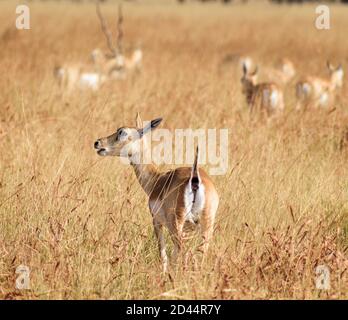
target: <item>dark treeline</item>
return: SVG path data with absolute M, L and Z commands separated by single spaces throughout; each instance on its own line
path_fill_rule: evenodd
M 329 0 L 325 1 L 321 0 L 268 0 L 271 2 L 276 4 L 295 3 L 317 2 L 337 3 L 347 3 L 348 5 L 348 0 Z M 219 1 L 225 3 L 231 3 L 235 1 L 233 0 L 197 0 L 195 1 L 204 2 L 208 2 Z M 181 3 L 192 1 L 193 0 L 176 0 Z M 235 0 L 241 2 L 246 3 L 249 1 L 247 0 Z
M 344 3 L 348 4 L 348 0 L 295 0 L 269 0 L 269 2 L 276 4 L 283 4 L 294 3 L 292 4 L 299 3 L 297 4 L 306 3 L 313 3 L 317 2 L 326 3 Z M 203 2 L 201 3 L 216 2 L 229 3 L 238 2 L 247 3 L 250 1 L 248 0 L 176 0 L 180 3 L 191 2 Z M 97 0 L 71 0 L 71 2 L 82 2 L 87 1 L 94 2 Z M 123 0 L 126 1 L 133 2 L 137 2 L 137 1 L 141 2 L 141 0 Z M 113 0 L 98 0 L 101 2 L 106 2 L 111 1 Z M 35 0 L 26 0 L 30 2 Z M 50 1 L 48 0 L 39 0 L 42 1 Z M 61 0 L 57 0 L 55 1 L 59 1 Z
M 329 0 L 325 1 L 319 0 L 270 0 L 270 2 L 275 3 L 281 4 L 282 3 L 294 3 L 317 2 L 337 3 L 348 3 L 348 0 Z

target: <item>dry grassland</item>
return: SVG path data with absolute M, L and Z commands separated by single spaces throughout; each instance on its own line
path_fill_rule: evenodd
M 74 61 L 89 63 L 89 53 L 96 47 L 106 48 L 93 5 L 64 2 L 31 2 L 31 31 L 14 30 L 14 1 L 0 1 L 0 88 L 0 297 L 8 299 L 211 299 L 348 298 L 348 138 L 348 89 L 347 80 L 335 107 L 296 113 L 293 83 L 286 91 L 286 109 L 282 116 L 271 122 L 251 121 L 240 86 L 240 70 L 231 64 L 220 74 L 217 66 L 226 53 L 239 52 L 251 55 L 261 65 L 271 65 L 282 57 L 291 58 L 300 74 L 326 75 L 325 63 L 328 58 L 336 64 L 340 61 L 348 73 L 347 7 L 331 6 L 331 31 L 319 31 L 314 28 L 314 7 L 274 6 L 263 4 L 225 6 L 192 4 L 181 6 L 171 2 L 148 4 L 128 3 L 124 5 L 125 46 L 141 41 L 144 52 L 144 68 L 140 76 L 106 85 L 99 92 L 80 92 L 63 98 L 53 76 L 55 64 Z M 146 119 L 164 117 L 163 128 L 229 128 L 229 168 L 226 175 L 213 177 L 221 199 L 214 236 L 205 264 L 201 266 L 195 250 L 196 238 L 186 243 L 182 263 L 167 276 L 162 275 L 152 223 L 145 196 L 130 167 L 125 166 L 116 158 L 99 158 L 93 149 L 94 139 L 111 133 L 121 125 L 133 125 L 137 110 Z M 15 290 L 15 269 L 20 263 L 30 267 L 31 290 Z M 315 267 L 323 264 L 329 267 L 331 275 L 330 290 L 320 291 L 315 288 Z M 117 6 L 110 3 L 102 6 L 110 25 L 116 20 Z

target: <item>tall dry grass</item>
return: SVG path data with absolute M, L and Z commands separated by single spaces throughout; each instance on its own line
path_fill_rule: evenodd
M 271 123 L 251 122 L 241 92 L 237 67 L 230 66 L 222 73 L 217 72 L 218 63 L 227 52 L 249 53 L 261 64 L 270 64 L 284 56 L 292 59 L 300 72 L 324 75 L 326 58 L 342 63 L 347 71 L 348 44 L 346 38 L 348 8 L 332 6 L 331 31 L 319 31 L 314 28 L 314 6 L 295 7 L 262 5 L 224 7 L 219 5 L 124 4 L 126 46 L 141 40 L 144 52 L 144 70 L 140 76 L 106 86 L 98 93 L 79 93 L 63 98 L 53 78 L 53 68 L 57 63 L 75 61 L 88 62 L 89 52 L 96 47 L 106 47 L 92 4 L 48 3 L 31 2 L 32 27 L 30 31 L 14 31 L 14 1 L 0 3 L 1 56 L 0 135 L 1 147 L 0 170 L 0 298 L 71 299 L 187 298 L 191 299 L 300 298 L 348 298 L 347 254 L 348 210 L 348 139 L 344 138 L 348 117 L 347 104 L 348 84 L 333 109 L 294 112 L 293 88 L 287 89 L 285 114 Z M 195 239 L 186 244 L 182 262 L 168 277 L 160 274 L 160 264 L 146 199 L 130 167 L 126 167 L 116 158 L 100 158 L 94 152 L 93 143 L 96 138 L 111 133 L 121 125 L 133 124 L 136 110 L 146 119 L 163 116 L 165 128 L 228 128 L 230 133 L 229 168 L 227 175 L 214 177 L 221 199 L 214 236 L 206 262 L 202 267 L 194 249 Z M 315 267 L 322 264 L 328 265 L 331 273 L 331 289 L 319 292 L 315 286 Z M 15 269 L 20 263 L 30 267 L 31 290 L 15 290 Z M 109 4 L 102 8 L 109 22 L 116 21 L 117 6 Z

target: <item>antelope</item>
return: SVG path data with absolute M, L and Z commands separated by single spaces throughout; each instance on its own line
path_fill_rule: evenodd
M 258 69 L 257 66 L 253 73 L 248 72 L 247 66 L 243 64 L 243 77 L 241 78 L 242 88 L 242 93 L 246 96 L 246 100 L 251 112 L 257 107 L 258 107 L 262 110 L 266 111 L 267 115 L 280 111 L 284 110 L 284 104 L 283 93 L 277 84 L 273 83 L 263 83 L 257 84 Z
M 330 75 L 330 79 L 328 80 L 317 77 L 309 76 L 300 81 L 296 85 L 296 94 L 297 102 L 296 109 L 300 109 L 302 105 L 308 105 L 309 103 L 313 103 L 315 107 L 325 107 L 329 105 L 330 99 L 334 99 L 336 91 L 343 86 L 343 79 L 344 73 L 341 63 L 337 68 L 333 67 L 328 60 L 327 65 Z
M 135 49 L 130 57 L 126 57 L 122 52 L 122 42 L 123 36 L 122 25 L 123 21 L 122 10 L 121 4 L 119 7 L 117 46 L 114 46 L 111 33 L 107 26 L 106 22 L 101 12 L 100 8 L 99 1 L 97 1 L 96 6 L 96 11 L 101 27 L 102 31 L 105 36 L 107 45 L 110 52 L 109 54 L 105 54 L 98 48 L 94 49 L 91 54 L 94 63 L 99 72 L 111 78 L 116 79 L 121 79 L 125 78 L 127 71 L 135 70 L 139 71 L 141 67 L 143 53 L 140 48 Z
M 202 248 L 203 253 L 207 252 L 209 241 L 212 236 L 215 218 L 219 202 L 219 196 L 211 179 L 205 171 L 198 167 L 198 147 L 195 156 L 193 167 L 182 167 L 165 172 L 160 172 L 154 164 L 147 164 L 141 163 L 141 141 L 143 148 L 146 148 L 145 135 L 158 127 L 162 120 L 161 118 L 152 120 L 149 124 L 143 127 L 138 113 L 135 127 L 120 127 L 112 135 L 96 140 L 94 146 L 99 156 L 115 156 L 128 158 L 139 183 L 147 195 L 149 208 L 152 216 L 154 230 L 158 243 L 159 251 L 162 263 L 163 271 L 167 271 L 168 263 L 163 228 L 167 228 L 174 244 L 173 258 L 175 262 L 182 248 L 183 230 L 200 228 L 203 239 Z

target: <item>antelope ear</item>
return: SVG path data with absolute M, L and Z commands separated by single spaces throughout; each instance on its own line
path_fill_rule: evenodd
M 327 66 L 330 71 L 333 71 L 334 69 L 331 64 L 329 60 L 327 60 Z
M 256 76 L 258 72 L 258 66 L 256 66 L 254 72 L 250 75 L 252 76 Z
M 139 129 L 138 131 L 140 136 L 141 137 L 150 131 L 154 130 L 162 121 L 162 118 L 158 118 L 151 121 L 151 122 L 146 125 L 143 129 Z
M 248 70 L 247 69 L 246 63 L 244 61 L 243 63 L 243 74 L 246 75 L 247 75 Z
M 158 118 L 151 121 L 151 130 L 153 130 L 159 126 L 159 125 L 162 121 L 162 118 Z
M 136 128 L 140 129 L 140 127 L 141 129 L 143 125 L 142 120 L 140 116 L 140 114 L 141 113 L 137 112 L 136 121 Z

